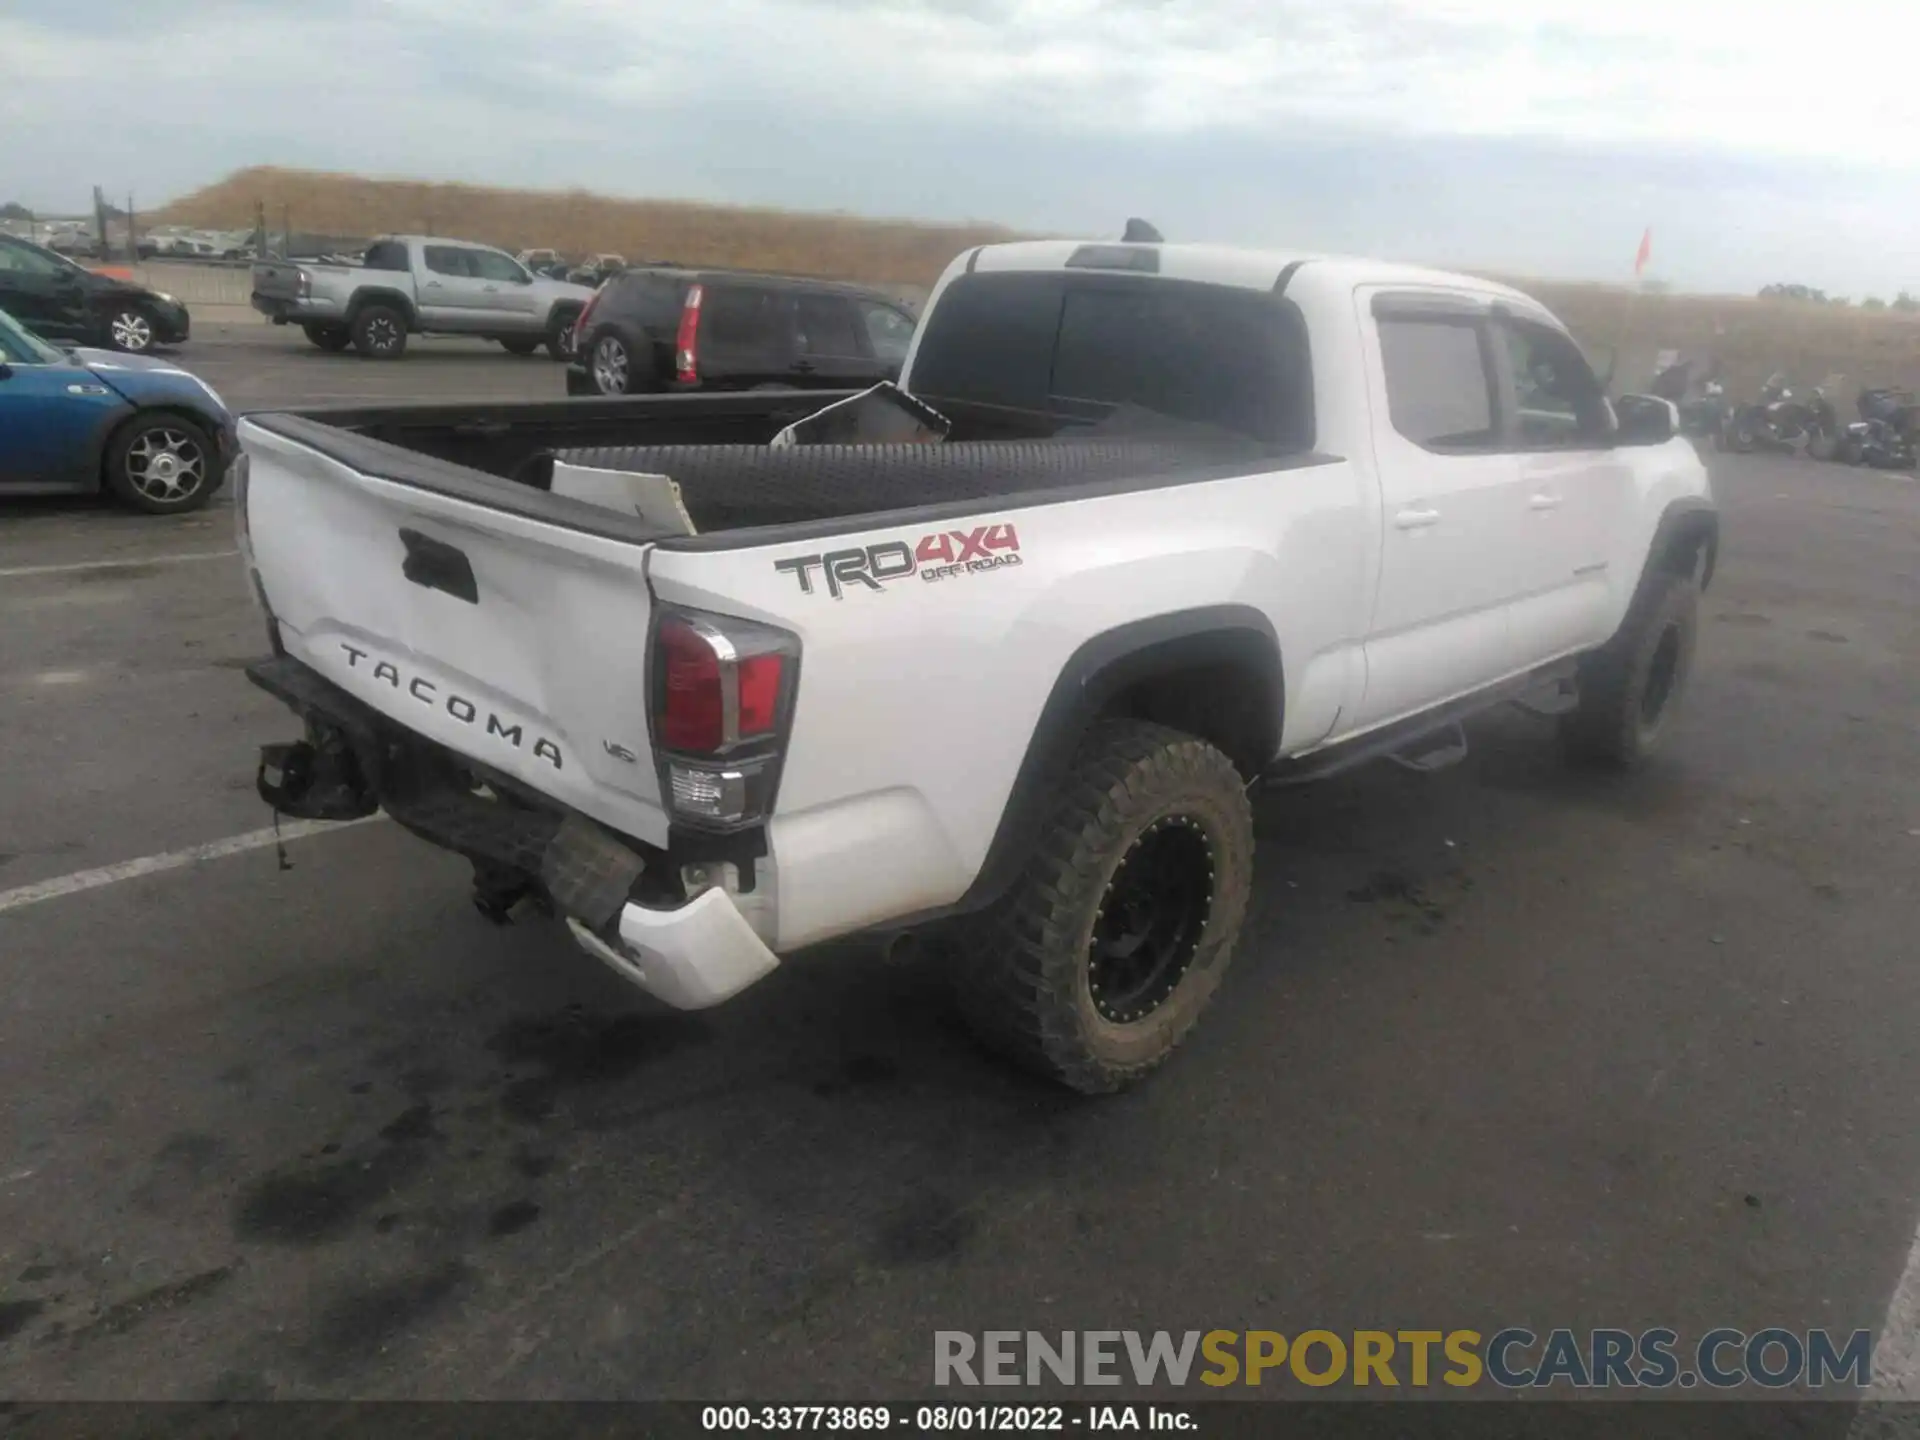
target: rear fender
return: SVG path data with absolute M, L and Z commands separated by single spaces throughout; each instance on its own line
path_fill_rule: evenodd
M 403 292 L 387 288 L 362 289 L 355 291 L 349 302 L 345 317 L 346 323 L 350 325 L 364 309 L 373 304 L 387 305 L 397 309 L 404 315 L 410 328 L 417 325 L 417 314 L 413 300 Z
M 989 906 L 1009 888 L 1025 862 L 1031 837 L 1044 821 L 1059 778 L 1065 774 L 1088 727 L 1154 676 L 1223 665 L 1252 684 L 1250 713 L 1261 718 L 1236 739 L 1221 745 L 1249 779 L 1278 752 L 1285 707 L 1284 671 L 1277 637 L 1265 613 L 1248 606 L 1221 604 L 1138 620 L 1102 633 L 1083 643 L 1065 663 L 1041 712 L 986 857 L 969 889 L 950 910 L 957 914 Z

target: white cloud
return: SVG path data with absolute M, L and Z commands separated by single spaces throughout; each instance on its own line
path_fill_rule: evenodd
M 1920 39 L 1920 5 L 1836 0 L 1809 16 L 1814 40 L 1729 0 L 707 0 L 164 0 L 0 0 L 0 182 L 35 204 L 78 204 L 94 181 L 153 200 L 252 162 L 935 215 L 1059 227 L 1156 203 L 1210 216 L 1214 233 L 1262 240 L 1291 215 L 1332 242 L 1434 246 L 1476 220 L 1501 262 L 1583 268 L 1581 199 L 1617 230 L 1654 222 L 1659 258 L 1671 224 L 1772 266 L 1795 254 L 1866 278 L 1836 287 L 1899 284 L 1920 210 L 1907 179 L 1906 138 L 1920 131 L 1920 89 L 1907 79 Z M 1452 189 L 1391 159 L 1445 152 Z M 1518 144 L 1538 152 L 1525 179 L 1485 157 Z M 159 63 L 172 77 L 164 91 L 100 78 L 149 75 Z M 1532 248 L 1509 262 L 1502 247 L 1517 234 Z M 1696 180 L 1655 175 L 1669 159 Z

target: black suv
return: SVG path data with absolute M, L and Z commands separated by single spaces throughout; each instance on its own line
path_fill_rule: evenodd
M 0 235 L 0 306 L 43 339 L 103 346 L 143 354 L 156 345 L 183 343 L 190 337 L 188 309 L 175 299 L 131 282 L 88 270 L 52 250 L 17 237 Z
M 631 269 L 606 281 L 581 317 L 575 329 L 575 358 L 566 375 L 569 395 L 612 395 L 685 390 L 738 390 L 758 388 L 858 389 L 898 376 L 914 329 L 913 315 L 883 292 L 822 280 L 741 272 L 651 266 Z

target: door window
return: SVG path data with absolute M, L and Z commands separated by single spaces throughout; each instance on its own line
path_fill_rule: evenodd
M 796 297 L 798 349 L 804 354 L 827 357 L 862 358 L 851 307 L 837 296 L 801 294 Z
M 18 275 L 42 277 L 61 275 L 72 268 L 60 261 L 28 245 L 0 242 L 0 271 L 10 271 Z
M 33 365 L 50 365 L 63 363 L 64 358 L 60 352 L 45 344 L 3 310 L 0 310 L 0 359 L 14 364 Z
M 427 245 L 424 249 L 424 260 L 426 268 L 433 273 L 454 278 L 473 278 L 473 272 L 469 263 L 472 252 L 459 247 Z
M 1605 443 L 1612 429 L 1601 387 L 1576 345 L 1566 336 L 1547 327 L 1509 319 L 1501 327 L 1513 382 L 1515 439 L 1525 449 L 1590 448 Z
M 505 254 L 481 250 L 471 250 L 466 253 L 473 275 L 480 280 L 496 283 L 521 284 L 529 283 L 529 277 L 519 264 Z
M 1492 448 L 1496 441 L 1492 378 L 1487 366 L 1478 323 L 1469 318 L 1381 318 L 1378 329 L 1390 419 L 1395 431 L 1424 448 L 1449 452 Z
M 704 295 L 701 309 L 703 338 L 715 345 L 758 352 L 777 352 L 786 349 L 787 317 L 779 298 L 772 291 L 731 286 L 718 287 L 708 286 Z

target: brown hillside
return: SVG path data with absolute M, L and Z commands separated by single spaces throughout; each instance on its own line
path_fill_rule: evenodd
M 935 225 L 843 215 L 715 206 L 688 202 L 611 199 L 582 191 L 536 192 L 261 167 L 244 170 L 166 206 L 150 218 L 153 223 L 236 229 L 254 224 L 256 204 L 264 204 L 269 227 L 345 238 L 424 231 L 482 241 L 513 250 L 544 245 L 571 255 L 614 251 L 631 259 L 663 259 L 911 285 L 929 285 L 955 253 L 972 245 L 1014 238 L 1009 230 L 985 224 Z
M 610 199 L 581 191 L 531 192 L 262 167 L 241 171 L 160 210 L 152 222 L 223 228 L 251 226 L 257 203 L 264 204 L 269 226 L 344 238 L 426 230 L 489 242 L 511 249 L 548 245 L 569 254 L 609 251 L 642 258 L 761 268 L 903 286 L 929 285 L 953 255 L 972 244 L 1016 238 L 1015 232 L 988 224 L 948 225 L 666 201 Z M 1619 379 L 1640 384 L 1661 347 L 1722 357 L 1733 393 L 1749 394 L 1776 368 L 1805 386 L 1837 373 L 1847 377 L 1847 393 L 1864 384 L 1920 385 L 1920 320 L 1889 312 L 1730 296 L 1646 295 L 1631 299 L 1623 289 L 1593 284 L 1523 280 L 1514 282 L 1555 309 L 1592 352 L 1620 351 Z

